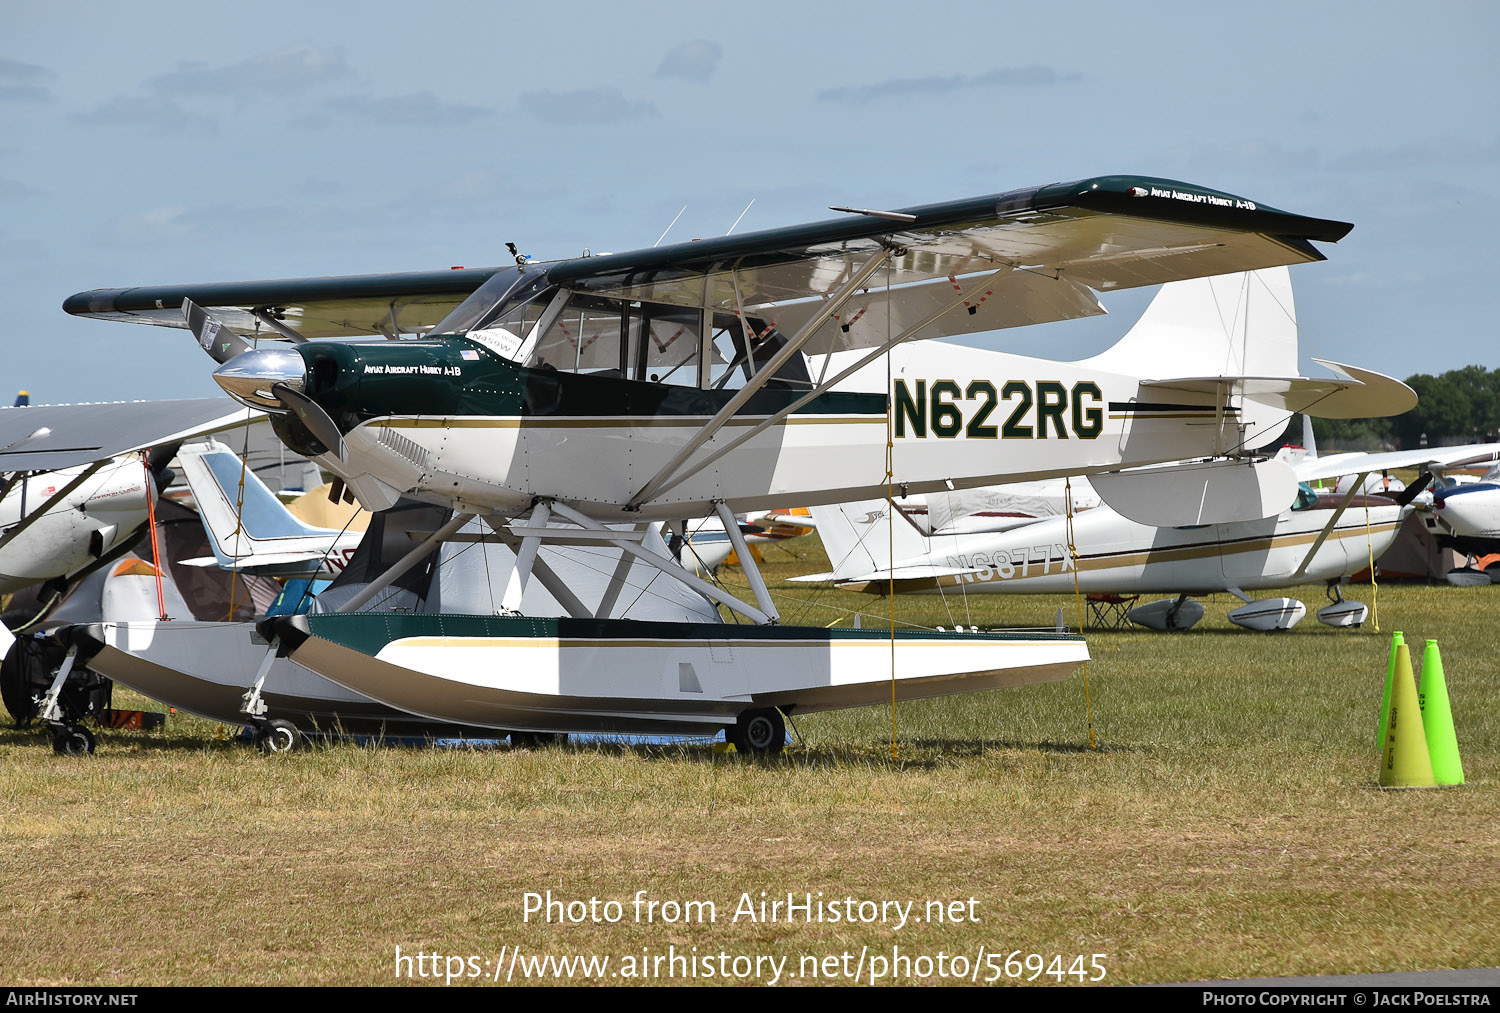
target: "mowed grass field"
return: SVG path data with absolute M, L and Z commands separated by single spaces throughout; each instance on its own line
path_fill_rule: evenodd
M 94 758 L 58 758 L 38 730 L 0 731 L 0 977 L 10 984 L 397 984 L 396 951 L 475 957 L 482 971 L 521 955 L 611 955 L 612 984 L 624 957 L 684 954 L 787 958 L 779 982 L 835 982 L 822 958 L 887 956 L 1015 954 L 1024 981 L 1026 955 L 1101 958 L 1109 983 L 1500 965 L 1500 667 L 1495 634 L 1500 588 L 1381 586 L 1378 632 L 1329 630 L 1309 618 L 1288 634 L 1255 634 L 1227 624 L 1228 595 L 1207 600 L 1208 617 L 1191 633 L 1092 633 L 1088 688 L 1098 749 L 1088 748 L 1084 679 L 897 706 L 894 760 L 888 707 L 797 718 L 802 744 L 775 761 L 751 762 L 704 745 L 470 750 L 321 743 L 289 756 L 264 756 L 197 718 L 174 719 L 163 733 L 103 733 Z M 1378 791 L 1375 728 L 1391 629 L 1440 641 L 1469 784 L 1449 791 Z M 964 921 L 854 924 L 732 920 L 741 894 L 908 902 L 963 901 Z M 787 622 L 828 623 L 856 608 L 883 617 L 885 600 L 780 582 L 825 566 L 816 538 L 770 549 L 766 568 Z M 897 612 L 907 622 L 1048 625 L 1071 598 L 990 596 L 962 602 L 899 598 Z M 551 891 L 554 899 L 622 902 L 620 923 L 555 924 L 524 918 L 524 894 Z M 643 889 L 649 901 L 714 901 L 713 923 L 636 922 L 631 899 Z M 1296 590 L 1312 610 L 1322 603 L 1321 587 Z

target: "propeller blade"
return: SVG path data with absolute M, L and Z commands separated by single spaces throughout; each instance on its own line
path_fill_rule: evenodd
M 241 353 L 254 347 L 238 334 L 218 321 L 204 309 L 185 297 L 181 306 L 189 328 L 199 343 L 218 363 L 222 364 Z
M 1404 507 L 1411 502 L 1433 482 L 1433 475 L 1429 472 L 1423 471 L 1418 478 L 1408 485 L 1396 499 L 1397 504 Z
M 338 427 L 329 415 L 314 401 L 302 392 L 282 383 L 274 383 L 270 390 L 283 405 L 298 417 L 316 439 L 342 460 L 347 460 L 347 450 Z
M 175 478 L 175 473 L 168 465 L 175 456 L 182 445 L 183 440 L 172 443 L 154 447 L 150 449 L 148 457 L 149 467 L 158 493 L 163 493 Z

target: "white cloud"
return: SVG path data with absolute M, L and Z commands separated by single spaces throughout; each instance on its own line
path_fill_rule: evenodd
M 1046 65 L 1032 64 L 1019 67 L 1000 67 L 975 75 L 963 74 L 890 79 L 872 84 L 844 86 L 826 89 L 818 93 L 818 99 L 853 104 L 861 104 L 887 98 L 932 96 L 970 89 L 1052 87 L 1079 81 L 1082 77 L 1078 73 L 1061 71 Z

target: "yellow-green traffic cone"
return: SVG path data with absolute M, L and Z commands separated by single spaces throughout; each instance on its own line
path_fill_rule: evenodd
M 1438 644 L 1436 640 L 1428 639 L 1425 646 L 1419 695 L 1419 703 L 1422 713 L 1424 730 L 1435 781 L 1439 785 L 1459 785 L 1464 783 L 1464 776 Z
M 1436 786 L 1423 727 L 1419 702 L 1407 644 L 1397 646 L 1396 665 L 1387 724 L 1387 740 L 1382 753 L 1379 781 L 1380 787 L 1420 788 Z
M 1391 701 L 1393 681 L 1396 669 L 1397 648 L 1404 643 L 1404 634 L 1397 630 L 1392 637 L 1392 642 L 1388 662 L 1388 668 L 1377 728 L 1377 750 L 1383 750 L 1386 742 L 1387 719 Z

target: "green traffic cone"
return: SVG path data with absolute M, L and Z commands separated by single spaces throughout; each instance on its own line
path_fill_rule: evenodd
M 1419 697 L 1424 729 L 1435 780 L 1438 785 L 1459 785 L 1464 783 L 1464 776 L 1441 658 L 1437 641 L 1429 638 L 1425 646 Z
M 1397 658 L 1387 725 L 1387 741 L 1382 753 L 1379 781 L 1380 787 L 1416 788 L 1435 787 L 1435 782 L 1421 718 L 1421 712 L 1407 646 L 1403 643 L 1397 647 Z
M 1392 637 L 1392 642 L 1388 662 L 1388 669 L 1380 711 L 1377 729 L 1377 750 L 1384 750 L 1386 743 L 1387 720 L 1391 701 L 1393 681 L 1396 668 L 1397 648 L 1404 643 L 1404 634 L 1397 630 Z

